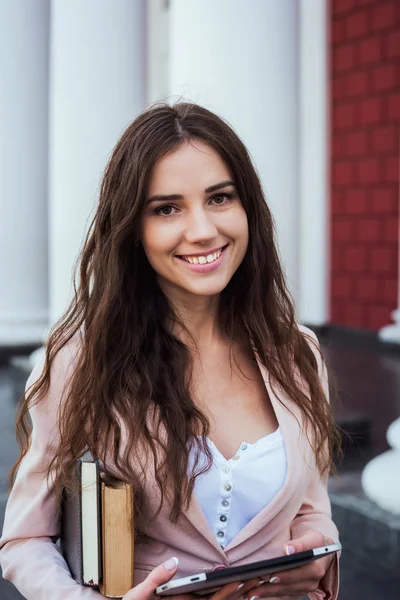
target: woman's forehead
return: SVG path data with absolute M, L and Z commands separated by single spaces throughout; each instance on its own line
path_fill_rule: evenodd
M 149 183 L 148 195 L 165 194 L 187 194 L 199 191 L 203 192 L 207 188 L 218 182 L 232 178 L 229 169 L 217 151 L 204 142 L 198 140 L 185 144 L 163 156 L 156 163 L 152 171 Z

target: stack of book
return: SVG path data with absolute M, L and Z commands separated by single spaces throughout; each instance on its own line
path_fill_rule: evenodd
M 79 494 L 65 490 L 62 509 L 60 546 L 65 559 L 74 578 L 79 584 L 96 588 L 105 596 L 112 598 L 120 598 L 133 587 L 134 561 L 134 536 L 133 521 L 134 507 L 132 486 L 110 477 L 100 471 L 98 462 L 86 456 L 77 461 L 77 475 L 79 486 Z

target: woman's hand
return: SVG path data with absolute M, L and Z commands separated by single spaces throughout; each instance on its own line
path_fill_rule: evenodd
M 144 581 L 127 592 L 124 596 L 122 600 L 152 600 L 155 598 L 154 591 L 157 587 L 169 581 L 175 575 L 179 560 L 175 557 L 170 559 L 163 564 L 153 569 Z M 211 600 L 239 600 L 252 588 L 259 582 L 254 579 L 243 584 L 235 583 L 223 586 L 218 592 L 208 597 Z M 169 596 L 169 600 L 193 600 L 195 596 L 188 594 Z
M 171 558 L 161 565 L 152 570 L 144 581 L 130 590 L 123 596 L 122 600 L 153 600 L 155 597 L 154 592 L 157 587 L 169 581 L 175 575 L 179 561 L 176 557 Z M 191 596 L 189 595 L 178 597 L 182 600 L 191 600 Z M 173 599 L 177 597 L 169 597 Z
M 278 572 L 268 576 L 264 579 L 269 579 L 268 583 L 255 587 L 248 592 L 247 598 L 265 598 L 287 596 L 302 596 L 314 591 L 317 589 L 321 580 L 324 576 L 333 560 L 335 555 L 331 555 L 321 558 L 306 565 L 285 571 Z M 322 535 L 319 531 L 312 529 L 301 537 L 285 544 L 284 553 L 289 554 L 327 545 L 334 544 L 333 540 Z

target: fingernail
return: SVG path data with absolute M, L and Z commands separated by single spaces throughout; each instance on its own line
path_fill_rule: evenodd
M 280 583 L 281 579 L 278 577 L 272 577 L 269 581 L 269 583 L 275 584 Z
M 166 569 L 171 571 L 176 569 L 179 563 L 179 561 L 177 557 L 172 557 L 164 563 L 164 566 Z
M 296 551 L 294 546 L 290 545 L 286 546 L 286 554 L 289 555 L 294 554 Z
M 244 585 L 244 583 L 242 583 L 236 588 L 235 592 L 239 591 Z
M 269 579 L 265 580 L 260 580 L 258 585 L 260 586 L 264 584 L 269 582 Z
M 260 598 L 260 596 L 253 596 L 249 599 L 252 600 L 259 600 Z

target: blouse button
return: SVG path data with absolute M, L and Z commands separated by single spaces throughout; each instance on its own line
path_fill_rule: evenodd
M 229 506 L 229 501 L 225 499 L 223 500 L 222 500 L 221 504 L 223 504 L 221 505 L 225 507 Z
M 220 517 L 220 521 L 222 522 L 226 522 L 227 520 L 227 516 L 225 515 L 221 515 Z
M 222 470 L 223 470 L 224 473 L 229 473 L 230 470 L 228 466 L 224 466 Z
M 229 492 L 230 491 L 232 490 L 232 486 L 229 484 L 225 484 L 224 487 L 225 490 Z
M 244 444 L 241 445 L 241 449 L 244 450 L 246 450 L 248 446 L 248 445 L 244 443 Z
M 224 533 L 223 531 L 219 531 L 218 530 L 217 535 L 219 538 L 223 538 L 224 537 Z
M 235 461 L 236 461 L 240 459 L 240 456 L 236 455 L 231 459 Z

